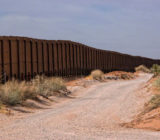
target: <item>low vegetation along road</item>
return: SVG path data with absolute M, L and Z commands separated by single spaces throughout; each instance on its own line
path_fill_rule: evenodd
M 90 86 L 91 87 L 81 89 L 71 95 L 71 98 L 67 100 L 52 107 L 52 109 L 43 110 L 39 112 L 24 118 L 16 120 L 5 126 L 0 127 L 0 140 L 40 140 L 77 139 L 108 139 L 129 140 L 133 140 L 137 139 L 142 140 L 149 140 L 160 139 L 160 133 L 151 131 L 142 130 L 126 128 L 121 127 L 121 123 L 125 122 L 129 122 L 142 108 L 145 101 L 145 97 L 141 97 L 137 92 L 151 77 L 153 75 L 147 74 L 142 74 L 141 76 L 133 80 L 125 81 L 122 80 L 118 81 L 105 82 Z

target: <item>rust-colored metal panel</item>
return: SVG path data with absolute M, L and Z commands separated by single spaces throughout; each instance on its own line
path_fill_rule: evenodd
M 98 57 L 98 52 L 96 48 L 95 51 L 95 69 L 97 69 L 97 65 Z
M 62 71 L 63 67 L 62 68 L 63 64 L 62 66 L 63 61 L 62 54 L 62 44 L 59 40 L 58 43 L 58 49 L 57 47 L 58 51 L 57 54 L 58 52 L 58 59 L 59 71 L 58 69 L 59 75 L 62 75 Z
M 115 54 L 115 70 L 118 70 L 118 54 L 117 53 L 113 53 Z
M 39 39 L 37 43 L 38 53 L 38 74 L 42 74 L 43 72 L 43 58 L 42 53 L 43 55 L 42 51 L 43 51 L 42 47 L 42 43 Z
M 94 69 L 97 69 L 97 49 L 94 49 Z
M 85 59 L 84 58 L 85 66 L 85 76 L 87 74 L 88 66 L 88 60 L 87 47 L 85 45 L 84 47 Z
M 77 42 L 76 45 L 77 51 L 76 49 L 77 53 L 77 75 L 80 75 L 80 53 L 79 44 Z
M 84 74 L 83 73 L 82 70 L 83 72 L 83 61 L 82 63 L 83 59 L 82 52 L 83 54 L 82 49 L 81 43 L 80 45 L 79 43 L 79 47 L 80 59 L 80 75 Z
M 93 64 L 93 69 L 96 69 L 96 49 L 94 49 L 93 52 L 93 60 L 94 66 Z
M 111 51 L 110 53 L 110 71 L 114 70 L 113 69 L 113 56 Z
M 94 62 L 95 60 L 95 65 L 94 69 L 97 69 L 97 49 L 95 49 L 95 55 L 94 53 L 95 57 L 94 60 L 95 58 Z
M 88 53 L 87 48 L 88 47 L 84 46 L 84 50 L 85 58 L 84 56 L 85 68 L 85 74 L 89 73 L 87 72 L 88 70 L 88 55 L 87 51 Z
M 100 50 L 98 50 L 98 63 L 97 61 L 98 65 L 98 69 L 100 69 Z
M 83 48 L 82 44 L 80 44 L 80 48 L 81 58 L 81 75 L 83 75 L 84 71 L 84 57 Z
M 58 61 L 59 63 L 58 58 L 58 44 L 56 40 L 54 43 L 54 70 L 56 77 L 58 74 L 59 68 L 59 64 Z
M 103 72 L 104 70 L 104 65 L 105 67 L 104 63 L 105 57 L 104 56 L 104 52 L 102 50 L 101 53 L 102 57 L 101 55 L 102 67 Z
M 53 75 L 53 52 L 52 48 L 53 42 L 48 42 L 48 49 L 49 53 L 47 54 L 49 54 L 48 59 L 49 57 L 49 75 Z
M 95 68 L 94 69 L 95 65 L 95 61 L 94 52 L 94 48 L 91 49 L 92 54 L 91 55 L 91 60 L 92 64 L 91 67 L 93 71 Z
M 18 49 L 18 44 L 17 40 L 10 40 L 11 42 L 11 56 L 12 70 L 12 75 L 11 73 L 12 77 L 17 78 L 19 73 L 17 72 L 19 72 L 18 67 L 18 54 L 19 56 L 18 51 L 19 47 Z
M 98 50 L 98 63 L 97 61 L 98 65 L 98 69 L 100 69 L 101 64 L 100 63 L 100 50 Z
M 102 50 L 101 53 L 101 57 L 102 65 L 102 69 L 104 72 L 104 54 Z
M 82 73 L 84 76 L 85 72 L 85 58 L 84 47 L 81 43 L 81 47 L 82 59 L 81 63 L 82 61 Z
M 105 71 L 105 53 L 106 52 L 102 51 L 102 55 L 103 65 L 103 71 Z
M 106 50 L 105 52 L 105 69 L 107 73 L 108 71 L 108 55 Z
M 108 71 L 111 71 L 111 55 L 109 51 L 107 52 L 108 58 Z
M 70 55 L 71 69 L 71 75 L 75 74 L 74 73 L 74 49 L 73 48 L 75 47 L 72 46 L 72 42 L 69 42 L 70 48 Z
M 108 70 L 108 56 L 107 51 L 104 52 L 105 58 L 105 72 L 109 71 Z
M 55 75 L 55 70 L 54 72 L 55 68 L 55 59 L 54 55 L 55 55 L 54 49 L 55 45 L 55 41 L 52 41 L 52 65 L 53 69 L 52 67 L 53 71 L 52 69 L 53 73 L 52 75 Z
M 98 69 L 101 69 L 101 58 L 99 57 L 101 57 L 99 48 L 98 50 Z
M 44 73 L 47 75 L 53 75 L 53 71 L 57 76 L 57 74 L 61 76 L 68 75 L 74 75 L 87 74 L 93 69 L 100 69 L 104 71 L 117 70 L 125 70 L 130 71 L 134 69 L 134 67 L 143 64 L 147 66 L 147 67 L 151 67 L 154 63 L 159 63 L 159 60 L 155 60 L 142 57 L 135 57 L 125 54 L 109 51 L 105 51 L 89 47 L 82 44 L 77 43 L 69 41 L 52 41 L 40 40 L 22 37 L 0 37 L 0 75 L 5 72 L 6 80 L 14 76 L 20 79 L 23 79 L 23 75 L 27 75 L 26 79 L 29 80 L 33 74 L 37 74 Z
M 92 52 L 92 48 L 90 48 L 90 68 L 91 72 L 93 69 L 93 65 L 92 56 L 93 56 Z
M 75 44 L 76 43 L 72 43 L 73 48 L 74 60 L 73 58 L 74 62 L 74 75 L 77 75 L 77 48 Z
M 31 46 L 32 52 L 31 50 L 32 54 L 31 52 L 32 58 L 31 56 L 32 60 L 32 76 L 36 76 L 38 72 L 37 65 L 38 60 L 37 59 L 37 54 L 38 56 L 37 51 L 37 44 L 36 40 L 32 40 L 31 43 L 32 45 Z
M 90 47 L 88 47 L 88 51 L 89 63 L 88 62 L 89 68 L 89 72 L 88 70 L 89 74 L 91 70 L 91 51 Z
M 48 53 L 47 46 L 47 42 L 43 40 L 43 53 L 44 67 L 44 71 L 45 75 L 48 75 Z
M 4 66 L 4 73 L 6 76 L 6 80 L 10 79 L 11 77 L 11 72 L 12 68 L 11 70 L 10 56 L 11 43 L 8 42 L 11 42 L 7 39 L 4 39 L 2 45 L 3 43 L 3 52 Z
M 104 70 L 106 73 L 107 69 L 107 58 L 106 51 L 104 51 Z
M 27 77 L 26 77 L 29 81 L 31 77 L 31 48 L 30 44 L 31 46 L 30 41 L 28 38 L 25 43 L 26 49 L 26 72 L 27 76 L 26 74 Z
M 65 76 L 66 70 L 66 49 L 65 42 L 63 40 L 61 43 L 61 55 L 62 59 L 61 57 L 62 61 L 62 76 Z
M 89 74 L 90 67 L 90 63 L 89 52 L 89 48 L 90 47 L 86 46 L 86 50 L 87 60 L 87 73 L 85 74 Z
M 69 52 L 70 56 L 69 55 L 70 67 L 70 75 L 72 75 L 73 71 L 72 73 L 73 69 L 72 71 L 73 67 L 73 51 L 72 46 L 70 40 L 68 43 L 69 48 Z
M 25 51 L 24 44 L 24 40 L 20 39 L 18 40 L 19 42 L 19 69 L 20 79 L 23 80 L 24 80 L 25 72 Z
M 66 75 L 69 76 L 71 75 L 71 67 L 70 54 L 70 48 L 68 47 L 70 47 L 68 42 L 65 42 L 66 50 Z
M 0 40 L 0 83 L 4 81 L 1 80 L 3 80 L 2 67 L 3 67 L 2 62 L 2 58 L 3 60 L 2 55 L 2 40 Z
M 90 65 L 89 58 L 89 48 L 86 46 L 87 59 L 87 74 L 89 74 Z
M 102 69 L 102 62 L 101 55 L 102 57 L 101 52 L 101 50 L 99 50 L 99 65 L 100 63 L 99 69 L 103 70 Z

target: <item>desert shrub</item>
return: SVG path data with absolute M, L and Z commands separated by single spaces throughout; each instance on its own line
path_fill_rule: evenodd
M 155 87 L 156 85 L 156 88 L 160 90 L 160 77 L 159 77 L 154 81 L 153 85 L 154 84 Z
M 66 90 L 66 88 L 65 83 L 63 79 L 58 77 L 48 78 L 43 77 L 45 76 L 37 76 L 33 81 L 32 79 L 32 83 L 34 88 L 35 93 L 40 95 L 46 97 L 53 95 L 54 92 L 57 92 L 61 90 Z
M 52 91 L 56 91 L 54 92 L 61 90 L 66 90 L 66 88 L 64 80 L 61 78 L 55 77 L 57 78 L 52 78 L 48 79 L 48 88 Z
M 145 66 L 143 65 L 141 65 L 135 68 L 136 73 L 137 72 L 141 72 L 150 73 L 151 72 L 150 69 L 149 69 Z
M 21 85 L 16 81 L 9 81 L 11 82 L 7 82 L 6 84 L 1 86 L 0 89 L 0 98 L 1 102 L 5 103 L 6 104 L 13 105 L 21 103 L 24 99 L 24 95 L 22 91 L 22 85 Z
M 33 88 L 33 90 L 36 95 L 40 95 L 48 97 L 47 96 L 47 90 L 45 89 L 47 89 L 45 81 L 46 81 L 46 77 L 42 76 L 37 76 L 31 81 L 31 85 Z
M 5 84 L 0 86 L 0 101 L 4 103 L 4 104 L 13 105 L 19 104 L 26 100 L 27 99 L 32 99 L 36 97 L 37 95 L 34 91 L 33 86 L 31 84 L 24 82 L 19 82 L 15 80 L 11 80 L 13 81 L 10 81 L 6 83 Z
M 147 110 L 150 111 L 159 107 L 160 107 L 160 95 L 156 94 L 158 95 L 154 95 L 148 103 L 147 106 Z
M 33 99 L 39 95 L 44 96 L 42 97 L 47 97 L 53 95 L 53 93 L 57 92 L 61 90 L 65 90 L 67 89 L 65 85 L 65 83 L 62 78 L 55 77 L 53 78 L 46 78 L 43 76 L 38 76 L 30 82 L 19 82 L 15 80 L 10 81 L 5 84 L 0 86 L 0 104 L 1 102 L 5 104 L 12 105 L 20 104 L 27 99 Z
M 151 72 L 154 73 L 155 77 L 156 76 L 160 74 L 160 65 L 156 64 L 154 64 L 151 69 Z
M 91 77 L 92 75 L 93 79 L 98 80 L 103 80 L 104 73 L 100 70 L 93 70 L 91 73 Z

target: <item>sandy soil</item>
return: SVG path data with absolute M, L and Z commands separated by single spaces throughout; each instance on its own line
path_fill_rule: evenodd
M 146 105 L 144 105 L 144 110 L 134 118 L 131 122 L 124 124 L 126 127 L 134 128 L 145 129 L 157 131 L 160 131 L 160 107 L 157 108 L 150 111 L 147 111 L 147 107 L 148 99 L 146 102 Z M 138 92 L 142 93 L 143 92 L 148 93 L 152 93 L 149 95 L 150 99 L 153 95 L 157 94 L 160 94 L 159 89 L 156 88 L 153 83 L 154 83 L 156 79 L 157 80 L 158 77 L 154 77 L 156 78 L 153 78 L 147 82 L 144 88 L 143 88 Z
M 131 121 L 136 115 L 142 111 L 144 103 L 148 100 L 148 92 L 142 93 L 137 94 L 137 90 L 140 90 L 144 85 L 151 77 L 153 75 L 145 74 L 141 74 L 140 77 L 133 80 L 125 81 L 121 80 L 108 82 L 98 83 L 87 88 L 81 88 L 75 91 L 70 98 L 60 103 L 53 105 L 52 107 L 27 116 L 26 117 L 17 119 L 10 122 L 6 125 L 4 124 L 0 126 L 0 139 L 5 140 L 47 140 L 78 139 L 96 139 L 127 140 L 160 140 L 160 133 L 151 131 L 142 130 L 125 128 L 121 127 L 122 123 Z

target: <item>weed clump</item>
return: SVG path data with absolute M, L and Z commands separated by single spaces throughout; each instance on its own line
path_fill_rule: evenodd
M 63 79 L 58 77 L 48 78 L 43 77 L 45 76 L 37 76 L 36 78 L 32 80 L 32 82 L 34 89 L 35 93 L 44 97 L 48 97 L 52 95 L 54 95 L 55 92 L 59 92 L 61 90 L 65 90 L 67 89 L 65 83 Z
M 154 82 L 153 84 L 156 88 L 160 90 L 160 77 L 158 77 Z
M 160 107 L 160 95 L 158 94 L 156 95 L 154 95 L 151 99 L 147 105 L 147 110 L 148 112 L 159 107 Z
M 13 105 L 20 104 L 24 101 L 28 99 L 34 99 L 39 95 L 44 97 L 48 97 L 54 95 L 66 95 L 66 92 L 68 92 L 63 79 L 61 78 L 55 77 L 51 78 L 47 78 L 43 76 L 37 76 L 37 77 L 29 82 L 19 82 L 15 80 L 10 81 L 5 84 L 0 86 L 0 103 L 6 104 L 9 105 Z
M 136 73 L 137 72 L 151 73 L 149 72 L 151 72 L 150 69 L 149 69 L 145 66 L 143 65 L 141 65 L 135 68 Z
M 104 77 L 104 73 L 100 70 L 93 70 L 91 73 L 92 78 L 95 80 L 101 80 L 99 81 L 103 80 Z
M 156 76 L 160 75 L 160 65 L 156 64 L 152 64 L 154 65 L 151 67 L 151 72 L 155 74 L 153 75 Z
M 23 86 L 23 84 L 20 84 L 16 81 L 9 81 L 11 82 L 7 82 L 4 86 L 3 84 L 0 88 L 0 98 L 1 102 L 5 103 L 3 104 L 14 105 L 22 103 L 23 99 L 24 101 L 24 93 L 22 92 Z

